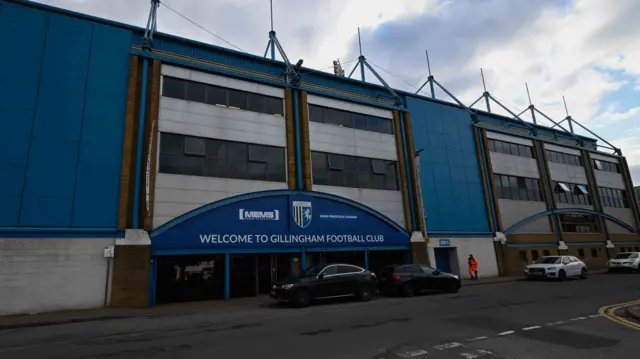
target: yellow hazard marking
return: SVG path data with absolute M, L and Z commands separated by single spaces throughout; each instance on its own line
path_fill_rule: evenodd
M 640 324 L 637 323 L 616 315 L 615 312 L 619 309 L 627 306 L 636 305 L 640 305 L 640 300 L 636 300 L 636 301 L 604 306 L 599 309 L 599 313 L 604 317 L 612 321 L 625 326 L 632 329 L 636 330 L 640 330 Z

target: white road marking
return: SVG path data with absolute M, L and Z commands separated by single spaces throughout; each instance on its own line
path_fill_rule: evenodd
M 547 323 L 548 326 L 552 326 L 562 324 L 566 322 L 564 321 L 559 321 L 557 322 Z
M 522 329 L 523 331 L 527 331 L 541 328 L 541 326 L 530 326 L 532 327 L 527 327 Z
M 594 315 L 590 315 L 589 318 L 593 318 L 600 317 L 600 314 L 596 314 Z
M 453 343 L 448 343 L 440 345 L 434 346 L 434 349 L 441 350 L 453 348 L 461 346 L 461 344 L 456 342 L 451 342 Z
M 512 330 L 511 331 L 507 331 L 496 334 L 499 336 L 503 336 L 513 334 L 516 332 Z
M 488 339 L 490 337 L 484 336 L 480 336 L 478 337 L 472 338 L 467 340 L 468 342 L 472 342 L 477 341 Z
M 398 355 L 403 358 L 411 358 L 426 354 L 428 353 L 427 351 L 420 349 L 416 350 L 410 351 L 403 353 L 399 353 Z

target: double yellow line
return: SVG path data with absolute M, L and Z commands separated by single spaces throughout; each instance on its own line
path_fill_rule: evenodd
M 640 324 L 637 323 L 618 316 L 614 313 L 619 309 L 628 306 L 636 305 L 640 305 L 640 300 L 633 301 L 619 304 L 617 304 L 604 306 L 599 309 L 599 313 L 604 317 L 612 321 L 630 328 L 636 330 L 640 330 Z

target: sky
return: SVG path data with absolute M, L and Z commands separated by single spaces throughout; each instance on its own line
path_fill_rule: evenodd
M 525 84 L 529 87 L 532 104 L 557 122 L 565 118 L 564 95 L 570 116 L 622 151 L 629 163 L 634 183 L 640 186 L 640 35 L 640 1 L 634 0 L 298 0 L 273 0 L 274 26 L 278 38 L 292 62 L 302 57 L 305 67 L 332 71 L 332 60 L 340 59 L 348 75 L 359 55 L 357 32 L 360 27 L 363 54 L 385 81 L 396 88 L 413 92 L 426 80 L 428 74 L 425 50 L 429 52 L 431 70 L 436 80 L 468 106 L 484 93 L 479 69 L 483 69 L 487 90 L 508 109 L 518 114 L 529 105 Z M 251 54 L 262 55 L 267 44 L 270 21 L 268 0 L 161 0 L 169 7 L 161 6 L 158 11 L 158 31 L 226 47 L 236 47 Z M 38 0 L 47 4 L 144 27 L 147 20 L 150 4 L 148 0 Z M 436 98 L 451 101 L 442 91 L 436 91 Z M 492 112 L 507 114 L 496 104 L 491 105 Z M 173 12 L 168 7 L 203 27 L 206 31 Z M 367 81 L 379 83 L 370 72 L 366 72 Z M 527 111 L 521 119 L 532 121 Z M 233 44 L 224 43 L 210 32 Z M 476 108 L 485 109 L 481 101 Z M 551 121 L 539 121 L 551 126 Z M 359 69 L 353 76 L 359 78 Z

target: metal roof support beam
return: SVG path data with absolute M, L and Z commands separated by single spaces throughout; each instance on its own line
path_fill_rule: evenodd
M 577 143 L 580 147 L 584 147 L 584 142 L 581 138 L 577 137 L 574 133 L 569 131 L 557 122 L 552 119 L 548 116 L 536 108 L 534 108 L 535 112 L 536 112 L 559 127 L 565 132 L 575 139 L 576 139 Z
M 481 100 L 483 99 L 484 95 L 481 96 L 469 106 L 467 107 L 471 108 L 477 103 Z
M 369 64 L 366 59 L 362 54 L 359 58 L 359 62 L 361 62 L 361 67 L 363 73 L 364 71 L 364 66 L 371 71 L 374 75 L 383 85 L 389 92 L 393 97 L 395 102 L 394 105 L 401 107 L 403 107 L 403 103 L 402 99 L 387 83 Z
M 535 127 L 530 124 L 522 119 L 516 114 L 509 109 L 491 95 L 487 93 L 486 92 L 486 96 L 493 101 L 510 114 L 516 119 L 523 123 L 524 125 L 528 127 L 531 132 L 531 134 L 535 136 L 537 135 L 537 131 Z M 483 94 L 484 98 L 485 94 Z
M 153 40 L 153 36 L 157 28 L 157 10 L 160 5 L 160 0 L 150 0 L 151 6 L 145 31 L 143 39 L 143 47 L 146 51 L 151 47 Z
M 616 147 L 583 125 L 579 122 L 572 118 L 572 122 L 576 124 L 593 136 L 607 144 L 610 148 L 610 149 L 614 150 L 615 154 L 622 156 L 622 154 L 621 149 Z M 601 147 L 608 148 L 604 146 L 603 146 L 599 146 Z

